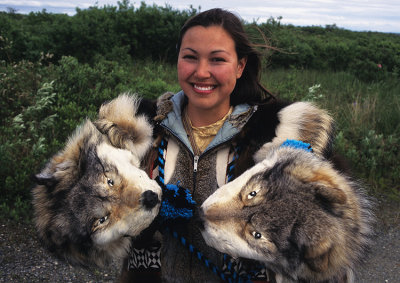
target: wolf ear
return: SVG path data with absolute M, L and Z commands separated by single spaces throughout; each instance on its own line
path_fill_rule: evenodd
M 61 180 L 65 181 L 78 179 L 81 173 L 87 153 L 89 147 L 98 143 L 98 142 L 102 137 L 101 133 L 100 133 L 90 120 L 86 120 L 83 124 L 76 129 L 74 133 L 70 136 L 63 149 L 53 156 L 41 172 L 32 176 L 32 179 L 35 183 L 49 187 L 53 186 Z
M 316 197 L 322 200 L 323 202 L 333 204 L 345 204 L 347 199 L 346 195 L 340 188 L 334 187 L 320 186 L 315 189 L 315 191 Z
M 315 197 L 326 210 L 330 210 L 334 214 L 338 213 L 339 215 L 342 208 L 348 201 L 349 196 L 348 193 L 351 189 L 347 179 L 332 167 L 328 164 L 325 164 L 313 169 L 310 174 L 304 174 L 307 175 L 305 182 L 312 182 Z M 321 240 L 311 246 L 306 248 L 305 253 L 305 260 L 310 269 L 316 272 L 324 272 L 328 270 L 332 267 L 332 260 L 331 255 L 335 247 L 334 241 L 332 237 L 340 237 L 340 231 L 336 231 L 336 233 L 328 232 L 326 231 Z
M 43 185 L 47 187 L 51 187 L 55 185 L 57 182 L 53 175 L 48 172 L 42 171 L 42 172 L 31 176 L 32 181 L 38 184 L 39 185 Z
M 151 145 L 153 130 L 152 126 L 144 115 L 138 115 L 137 112 L 140 101 L 139 97 L 123 94 L 111 101 L 102 105 L 99 111 L 99 119 L 94 123 L 100 132 L 108 137 L 111 144 L 116 147 L 129 150 L 141 160 Z
M 313 184 L 314 192 L 316 198 L 321 200 L 323 203 L 331 205 L 336 204 L 345 204 L 347 200 L 347 196 L 346 191 L 350 190 L 348 180 L 343 176 L 328 163 L 318 163 L 316 168 L 307 168 L 308 172 L 304 173 L 304 170 L 298 172 L 297 177 L 301 180 L 306 183 Z
M 323 272 L 328 270 L 329 268 L 329 259 L 331 244 L 329 240 L 328 240 L 320 242 L 312 247 L 307 248 L 304 256 L 306 264 L 307 264 L 309 268 L 315 272 Z

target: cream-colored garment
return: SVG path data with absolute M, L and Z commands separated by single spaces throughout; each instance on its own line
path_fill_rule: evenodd
M 194 141 L 195 142 L 198 149 L 202 152 L 206 149 L 209 144 L 214 138 L 226 120 L 232 112 L 233 111 L 233 107 L 231 106 L 228 112 L 223 118 L 212 124 L 205 126 L 197 127 L 193 126 L 189 118 L 187 116 L 187 120 L 191 129 L 191 134 L 193 135 Z M 186 112 L 185 115 L 187 115 Z

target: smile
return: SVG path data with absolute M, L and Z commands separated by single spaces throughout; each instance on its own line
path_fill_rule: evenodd
M 193 86 L 196 90 L 201 91 L 210 91 L 214 89 L 216 87 L 212 85 L 204 86 L 202 86 L 194 84 Z

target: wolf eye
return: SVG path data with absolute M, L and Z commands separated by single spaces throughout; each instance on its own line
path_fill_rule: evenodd
M 251 199 L 255 197 L 260 190 L 261 189 L 256 189 L 258 190 L 253 191 L 248 194 L 248 199 Z
M 114 184 L 114 181 L 112 179 L 108 178 L 107 179 L 107 183 L 111 188 Z
M 253 231 L 252 234 L 255 239 L 260 239 L 262 237 L 261 233 L 257 232 L 258 231 Z
M 107 221 L 109 217 L 107 216 L 105 216 L 99 219 L 94 223 L 94 227 L 96 227 L 103 224 Z

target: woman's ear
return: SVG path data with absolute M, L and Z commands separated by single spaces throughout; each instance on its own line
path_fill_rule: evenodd
M 241 77 L 247 62 L 247 57 L 242 57 L 244 58 L 239 59 L 237 68 L 237 72 L 236 76 L 238 80 Z

